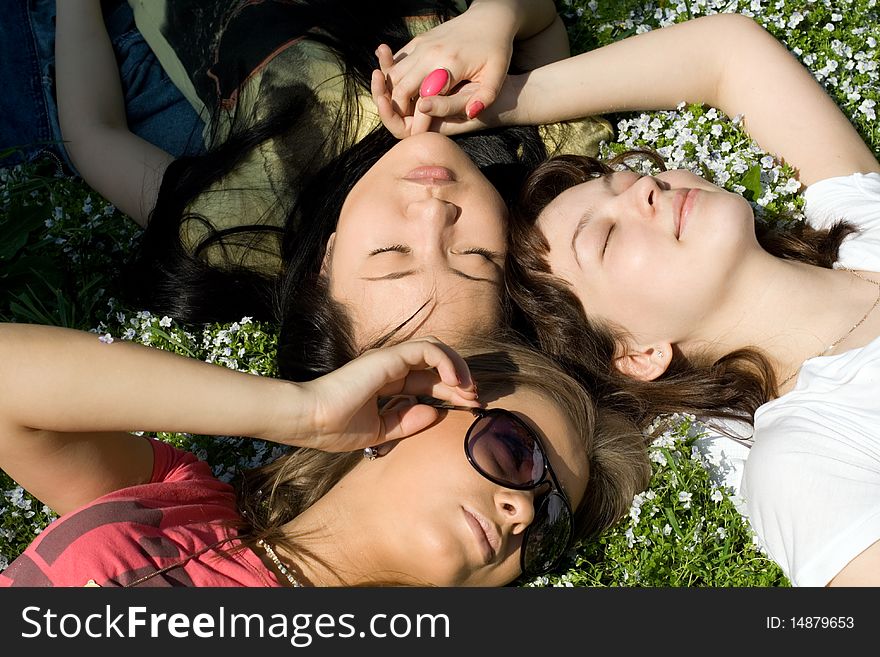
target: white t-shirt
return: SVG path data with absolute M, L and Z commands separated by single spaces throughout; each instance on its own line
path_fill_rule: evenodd
M 762 406 L 756 411 L 752 449 L 744 465 L 741 490 L 749 520 L 771 558 L 778 563 L 794 586 L 824 586 L 855 557 L 880 539 L 880 337 L 865 346 L 830 356 L 815 357 L 806 361 L 800 370 L 795 387 L 785 395 Z M 880 174 L 873 173 L 834 178 L 817 182 L 806 190 L 806 219 L 813 226 L 826 227 L 841 217 L 858 226 L 862 232 L 843 241 L 837 266 L 880 272 Z

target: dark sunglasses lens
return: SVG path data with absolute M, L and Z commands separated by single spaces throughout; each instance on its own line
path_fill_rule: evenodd
M 534 485 L 543 478 L 545 466 L 544 458 L 540 447 L 527 427 L 514 418 L 501 414 L 490 414 L 476 420 L 468 437 L 468 452 L 478 468 L 491 479 L 518 487 L 526 487 Z
M 554 491 L 543 498 L 532 522 L 527 529 L 523 544 L 522 568 L 525 575 L 539 575 L 553 568 L 564 554 L 570 541 L 572 530 L 572 519 L 568 508 L 563 497 Z

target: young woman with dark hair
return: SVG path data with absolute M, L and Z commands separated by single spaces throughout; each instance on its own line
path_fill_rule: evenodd
M 682 101 L 709 104 L 730 116 L 743 115 L 745 128 L 762 147 L 795 167 L 804 186 L 806 226 L 789 235 L 760 236 L 749 201 L 683 169 L 643 175 L 585 158 L 564 158 L 541 165 L 526 184 L 521 212 L 529 225 L 516 235 L 508 271 L 515 296 L 532 319 L 537 342 L 584 376 L 606 403 L 640 409 L 644 418 L 677 410 L 753 423 L 752 446 L 744 467 L 741 491 L 750 522 L 769 551 L 795 586 L 880 585 L 880 268 L 880 163 L 845 116 L 798 60 L 753 20 L 723 13 L 644 33 L 510 79 L 495 105 L 471 122 L 457 100 L 435 97 L 419 101 L 420 110 L 456 116 L 440 129 L 459 130 L 469 126 L 553 120 L 609 110 L 672 109 Z
M 405 336 L 434 333 L 450 341 L 497 326 L 504 315 L 501 287 L 507 218 L 506 201 L 527 171 L 558 146 L 593 149 L 610 130 L 606 121 L 588 120 L 554 128 L 512 128 L 454 141 L 434 133 L 400 143 L 382 128 L 369 94 L 378 45 L 386 58 L 392 49 L 423 79 L 443 76 L 443 85 L 426 85 L 421 94 L 467 94 L 486 107 L 493 99 L 485 92 L 492 79 L 499 85 L 509 66 L 535 66 L 567 55 L 567 41 L 552 1 L 476 0 L 467 8 L 447 0 L 401 0 L 379 3 L 303 0 L 154 2 L 130 0 L 138 27 L 173 80 L 205 122 L 205 154 L 176 158 L 131 135 L 123 121 L 109 119 L 106 105 L 114 101 L 110 75 L 114 63 L 92 45 L 102 24 L 97 0 L 88 0 L 58 6 L 57 77 L 61 126 L 68 152 L 86 181 L 146 228 L 142 251 L 130 270 L 130 302 L 187 322 L 230 321 L 247 315 L 280 322 L 284 331 L 296 337 L 312 332 L 311 309 L 297 303 L 300 292 L 319 302 L 323 290 L 347 313 L 357 346 L 369 344 L 407 324 Z M 456 47 L 477 25 L 483 26 L 485 47 L 464 58 L 431 61 L 414 36 L 436 26 Z M 467 84 L 481 85 L 477 97 L 467 91 Z
M 60 516 L 0 575 L 0 586 L 351 586 L 374 585 L 499 586 L 555 568 L 575 541 L 598 534 L 624 516 L 634 495 L 646 486 L 650 472 L 644 437 L 633 425 L 596 407 L 586 391 L 545 357 L 512 341 L 477 340 L 457 351 L 430 337 L 370 351 L 334 372 L 304 384 L 251 375 L 128 342 L 102 343 L 95 334 L 52 327 L 0 324 L 0 387 L 0 467 Z M 167 442 L 127 433 L 136 430 L 248 436 L 297 447 L 265 466 L 243 473 L 235 488 L 214 478 L 208 465 Z

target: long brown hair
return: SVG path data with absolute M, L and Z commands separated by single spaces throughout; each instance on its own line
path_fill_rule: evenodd
M 614 365 L 614 356 L 625 331 L 588 315 L 568 284 L 553 274 L 548 260 L 549 244 L 534 223 L 550 202 L 568 188 L 611 173 L 634 157 L 647 158 L 663 171 L 665 167 L 661 157 L 652 151 L 627 151 L 605 162 L 588 156 L 566 155 L 555 157 L 542 164 L 528 177 L 512 216 L 508 257 L 505 270 L 508 291 L 517 311 L 515 322 L 520 331 L 559 362 L 605 404 L 631 418 L 641 426 L 647 426 L 659 415 L 681 412 L 707 417 L 752 421 L 755 410 L 778 394 L 776 377 L 767 357 L 756 348 L 740 349 L 717 359 L 701 354 L 683 354 L 675 348 L 669 369 L 656 381 L 642 382 L 622 375 Z M 780 232 L 756 220 L 756 234 L 763 249 L 778 257 L 828 268 L 836 261 L 839 247 L 844 238 L 857 228 L 840 221 L 828 230 L 818 230 L 802 223 Z
M 576 540 L 592 537 L 612 526 L 627 513 L 634 495 L 647 488 L 651 472 L 647 448 L 649 439 L 634 424 L 621 415 L 597 405 L 583 386 L 562 371 L 551 358 L 506 336 L 502 341 L 492 338 L 476 338 L 457 348 L 465 357 L 483 400 L 490 400 L 511 392 L 516 388 L 529 388 L 555 406 L 575 429 L 588 457 L 589 479 L 583 499 L 574 511 L 574 533 Z M 362 459 L 361 452 L 331 453 L 302 448 L 292 450 L 272 463 L 243 474 L 237 486 L 238 507 L 244 517 L 239 534 L 245 546 L 253 546 L 260 539 L 282 546 L 292 553 L 303 554 L 301 546 L 284 533 L 283 526 L 321 498 Z

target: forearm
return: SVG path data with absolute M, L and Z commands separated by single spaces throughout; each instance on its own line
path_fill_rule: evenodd
M 56 85 L 59 119 L 64 145 L 78 172 L 89 185 L 144 227 L 154 204 L 165 168 L 173 158 L 161 149 L 135 135 L 128 129 L 124 96 L 114 51 L 105 27 L 99 0 L 67 0 L 57 3 L 56 38 Z
M 726 55 L 715 39 L 726 36 L 723 27 L 713 31 L 702 19 L 642 34 L 550 64 L 520 76 L 514 76 L 497 103 L 493 122 L 500 125 L 548 123 L 617 111 L 671 109 L 682 101 L 695 102 L 710 102 L 715 99 L 719 74 L 724 70 Z
M 624 111 L 674 109 L 680 102 L 708 104 L 730 116 L 743 115 L 746 130 L 764 150 L 782 157 L 801 171 L 801 180 L 806 183 L 833 175 L 876 170 L 877 162 L 850 123 L 811 75 L 775 38 L 749 19 L 736 15 L 714 15 L 645 33 L 549 65 L 520 76 L 513 76 L 489 115 L 481 118 L 491 125 L 547 123 L 597 114 Z
M 292 437 L 308 424 L 307 418 L 296 416 L 299 385 L 277 379 L 247 374 L 144 346 L 118 341 L 108 344 L 100 342 L 96 334 L 52 327 L 12 324 L 1 324 L 0 329 L 0 390 L 0 422 L 14 433 L 26 429 L 56 432 L 163 431 L 276 438 L 287 430 Z
M 127 126 L 123 93 L 114 52 L 104 24 L 100 0 L 66 0 L 57 4 L 56 33 L 56 83 L 59 112 L 59 119 L 64 137 L 74 139 L 77 134 L 95 124 L 122 127 Z

